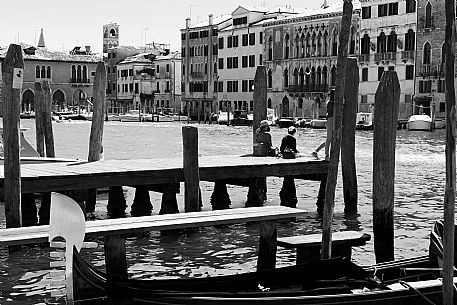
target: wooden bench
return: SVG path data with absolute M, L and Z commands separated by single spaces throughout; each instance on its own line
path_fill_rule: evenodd
M 320 253 L 322 241 L 322 234 L 312 234 L 308 235 L 293 236 L 278 238 L 277 242 L 280 247 L 296 249 L 297 256 L 296 257 L 297 264 L 320 259 Z M 342 231 L 332 233 L 332 257 L 341 256 L 351 257 L 352 247 L 365 245 L 372 237 L 368 234 L 355 231 Z
M 282 206 L 269 206 L 265 207 L 258 207 L 184 213 L 125 218 L 90 221 L 86 222 L 86 237 L 95 237 L 104 236 L 104 247 L 107 272 L 121 276 L 127 277 L 127 266 L 125 250 L 125 237 L 134 234 L 150 231 L 171 230 L 207 226 L 254 222 L 260 222 L 260 235 L 258 259 L 258 269 L 267 269 L 274 268 L 276 260 L 277 239 L 276 220 L 294 218 L 305 215 L 306 211 Z M 49 225 L 4 229 L 0 230 L 0 246 L 21 245 L 48 242 L 49 232 Z

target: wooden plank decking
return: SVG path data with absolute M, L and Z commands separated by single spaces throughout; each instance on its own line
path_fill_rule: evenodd
M 182 165 L 182 158 L 164 158 L 160 159 L 113 160 L 95 161 L 97 162 L 25 164 L 21 164 L 21 187 L 23 193 L 41 192 L 98 188 L 120 185 L 146 185 L 171 183 L 184 181 Z M 312 175 L 326 175 L 328 168 L 328 162 L 317 160 L 311 157 L 304 157 L 288 160 L 270 157 L 237 156 L 229 155 L 209 156 L 199 158 L 200 172 L 200 180 L 205 181 L 210 181 L 278 176 L 291 176 L 298 178 L 314 180 Z M 0 187 L 4 187 L 4 171 L 0 168 Z

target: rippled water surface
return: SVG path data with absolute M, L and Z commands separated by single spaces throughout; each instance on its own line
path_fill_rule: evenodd
M 129 275 L 136 278 L 206 276 L 255 270 L 258 235 L 258 228 L 255 224 L 202 228 L 197 232 L 174 235 L 161 235 L 155 231 L 146 236 L 128 239 L 127 244 Z M 441 217 L 445 185 L 444 129 L 431 132 L 397 131 L 395 206 L 395 257 L 400 258 L 426 254 L 428 247 L 428 236 L 432 223 Z M 35 246 L 24 248 L 10 255 L 6 249 L 0 249 L 0 304 L 64 304 L 63 300 L 52 298 L 49 292 L 49 249 Z M 106 122 L 103 140 L 105 159 L 161 158 L 182 156 L 181 123 L 132 123 Z M 372 235 L 372 158 L 373 132 L 356 132 L 356 155 L 359 197 L 359 215 L 350 217 L 343 214 L 341 175 L 336 189 L 334 230 L 360 230 Z M 194 124 L 198 126 L 200 155 L 226 155 L 251 153 L 252 131 L 250 127 L 234 127 Z M 310 212 L 295 222 L 283 222 L 278 225 L 278 236 L 321 232 L 321 220 L 314 211 L 319 182 L 296 180 L 298 207 Z M 90 128 L 90 122 L 73 121 L 53 124 L 57 157 L 87 159 Z M 325 130 L 299 129 L 297 135 L 297 144 L 301 152 L 310 153 L 325 137 Z M 282 178 L 268 178 L 268 205 L 278 205 Z M 366 246 L 355 249 L 353 257 L 358 262 L 365 264 L 374 262 L 373 241 Z M 243 207 L 247 194 L 247 187 L 228 186 L 233 207 Z M 100 247 L 83 254 L 97 267 L 104 269 L 104 250 Z M 201 182 L 204 210 L 211 210 L 210 199 L 213 183 Z M 294 252 L 279 248 L 277 265 L 293 264 L 295 259 Z M 106 218 L 106 194 L 100 196 L 95 214 L 96 218 Z M 22 125 L 31 129 L 24 135 L 35 147 L 34 120 L 22 120 Z M 274 145 L 278 145 L 286 130 L 273 127 L 271 131 Z M 155 214 L 159 209 L 161 195 L 150 192 Z M 134 193 L 133 189 L 125 188 L 129 212 Z M 0 227 L 5 227 L 3 202 L 0 206 Z M 183 189 L 177 200 L 182 210 L 183 204 Z

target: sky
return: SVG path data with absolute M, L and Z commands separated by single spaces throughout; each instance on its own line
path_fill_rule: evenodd
M 75 46 L 84 46 L 89 45 L 94 52 L 102 53 L 102 25 L 112 22 L 120 26 L 119 32 L 121 45 L 141 46 L 147 43 L 153 42 L 169 44 L 172 51 L 181 51 L 180 29 L 184 28 L 186 18 L 191 17 L 191 25 L 207 20 L 209 14 L 216 16 L 230 14 L 240 5 L 258 6 L 267 5 L 271 7 L 289 5 L 293 8 L 318 8 L 322 5 L 324 0 L 228 0 L 223 1 L 213 0 L 112 0 L 105 1 L 95 0 L 48 0 L 34 1 L 2 0 L 2 15 L 0 19 L 0 47 L 6 47 L 10 44 L 21 42 L 37 46 L 41 28 L 44 32 L 44 37 L 47 48 L 52 51 L 70 51 Z

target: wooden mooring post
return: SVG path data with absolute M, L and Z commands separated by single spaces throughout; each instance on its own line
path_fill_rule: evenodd
M 199 183 L 200 181 L 198 155 L 198 130 L 196 127 L 188 126 L 182 126 L 183 150 L 183 168 L 185 191 L 184 197 L 185 201 L 185 212 L 194 212 L 200 210 L 200 190 Z
M 103 151 L 103 144 L 104 118 L 106 99 L 106 82 L 107 76 L 104 62 L 99 61 L 97 65 L 96 70 L 93 88 L 93 113 L 89 145 L 88 162 L 92 162 L 100 160 L 101 155 Z M 86 201 L 86 212 L 91 213 L 95 211 L 97 189 L 89 189 Z
M 24 64 L 21 45 L 11 44 L 8 49 L 4 62 L 2 66 L 3 78 L 2 94 L 3 98 L 3 139 L 4 161 L 4 192 L 6 224 L 6 228 L 21 227 L 21 183 L 20 160 L 20 116 L 21 94 L 23 80 Z
M 445 0 L 446 21 L 444 49 L 445 59 L 446 113 L 446 181 L 444 207 L 444 227 L 443 250 L 443 305 L 449 305 L 454 304 L 454 298 L 455 288 L 453 279 L 454 275 L 454 255 L 455 247 L 454 243 L 455 227 L 455 202 L 456 180 L 456 109 L 454 76 L 455 62 L 455 4 L 453 0 Z
M 353 10 L 353 6 L 351 0 L 344 0 L 343 9 L 343 13 L 339 38 L 336 87 L 335 94 L 334 117 L 333 135 L 331 143 L 329 166 L 327 180 L 326 184 L 325 201 L 323 217 L 323 224 L 322 245 L 321 258 L 327 259 L 331 257 L 331 231 L 333 216 L 335 192 L 337 181 L 338 168 L 340 152 L 342 132 L 341 128 L 342 124 L 343 100 L 344 97 L 346 72 L 349 35 Z
M 379 85 L 375 95 L 374 123 L 373 144 L 373 223 L 374 245 L 375 254 L 377 263 L 385 262 L 394 260 L 394 229 L 393 220 L 394 198 L 395 162 L 395 155 L 396 135 L 400 94 L 400 86 L 397 75 L 395 71 L 384 71 Z
M 266 67 L 262 65 L 257 66 L 254 81 L 253 103 L 254 107 L 253 112 L 253 155 L 255 150 L 254 146 L 256 135 L 256 131 L 259 127 L 261 121 L 266 119 L 267 111 L 267 107 L 266 103 L 267 99 L 267 82 Z M 253 178 L 249 187 L 248 196 L 246 203 L 246 207 L 262 206 L 266 197 L 267 186 L 266 185 L 266 178 Z
M 351 81 L 345 82 L 343 119 L 342 126 L 341 164 L 342 168 L 343 189 L 344 201 L 345 205 L 344 212 L 347 214 L 354 214 L 358 211 L 357 207 L 358 195 L 357 178 L 355 156 L 355 125 L 357 110 L 359 78 L 359 70 L 356 58 L 348 58 L 346 69 L 346 79 Z

